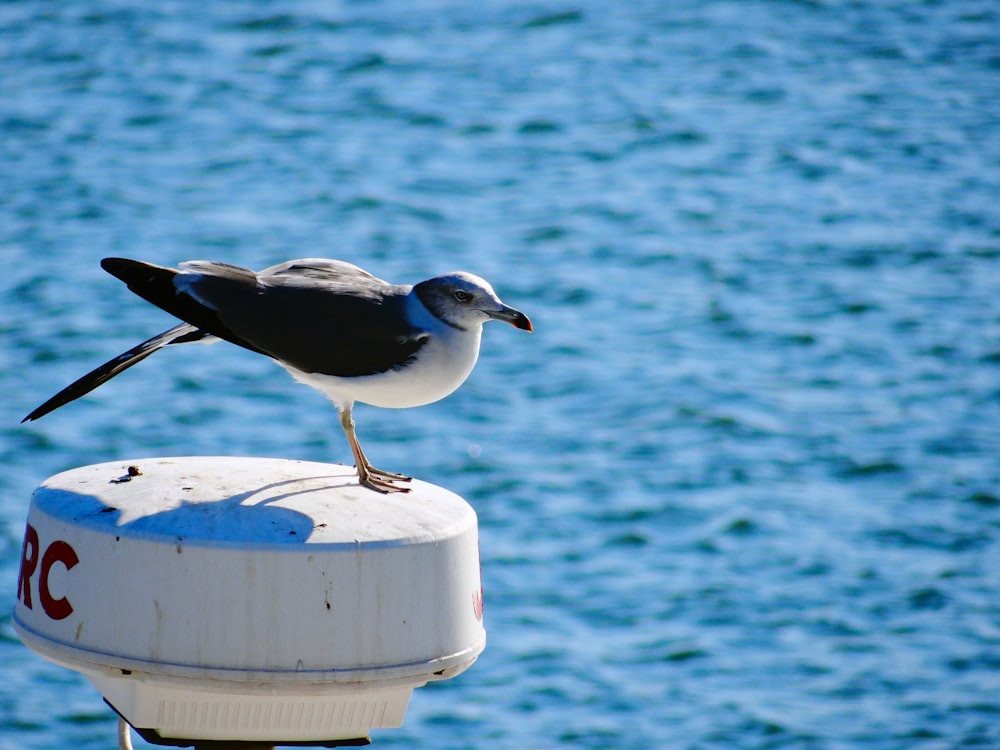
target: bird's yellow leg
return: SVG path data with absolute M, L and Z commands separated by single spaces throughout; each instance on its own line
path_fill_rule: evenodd
M 355 426 L 351 413 L 350 407 L 340 410 L 340 421 L 354 456 L 360 484 L 373 490 L 386 494 L 397 492 L 409 492 L 411 488 L 398 486 L 395 482 L 408 482 L 412 479 L 407 476 L 378 469 L 373 466 L 364 454 L 356 435 Z

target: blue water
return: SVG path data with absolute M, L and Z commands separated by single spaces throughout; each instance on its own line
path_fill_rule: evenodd
M 443 485 L 467 497 L 480 514 L 489 647 L 467 674 L 416 691 L 403 730 L 376 732 L 376 747 L 877 750 L 1000 746 L 1000 8 L 990 1 L 627 2 L 414 2 L 48 3 L 29 0 L 0 4 L 0 458 L 0 748 L 113 748 L 115 720 L 87 682 L 36 657 L 18 642 L 10 622 L 24 520 L 33 487 L 56 471 L 99 461 L 174 454 L 260 455 L 349 462 L 333 409 L 263 358 L 223 345 L 165 351 L 82 401 L 26 427 L 19 418 L 78 375 L 172 323 L 98 268 L 100 257 L 117 254 L 166 264 L 206 257 L 258 268 L 303 255 L 344 258 L 401 283 L 460 267 L 480 274 L 535 321 L 535 335 L 489 325 L 479 366 L 461 391 L 434 406 L 400 412 L 358 407 L 359 432 L 375 464 Z

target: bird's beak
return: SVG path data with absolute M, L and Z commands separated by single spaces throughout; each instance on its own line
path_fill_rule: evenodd
M 531 332 L 533 328 L 532 324 L 528 317 L 521 312 L 509 306 L 503 305 L 500 309 L 486 311 L 490 318 L 503 321 L 508 323 L 519 329 Z

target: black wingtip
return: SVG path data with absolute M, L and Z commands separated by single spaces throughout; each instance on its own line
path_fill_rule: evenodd
M 38 420 L 59 406 L 49 406 L 54 402 L 56 397 L 54 397 L 31 412 L 21 420 L 20 424 L 24 424 L 29 422 Z
M 124 258 L 114 257 L 109 257 L 101 260 L 100 264 L 103 270 L 114 276 L 120 280 L 128 283 L 135 270 L 147 267 L 151 264 Z
M 60 406 L 68 402 L 66 399 L 61 398 L 65 394 L 65 390 L 47 401 L 23 418 L 19 424 L 23 424 L 40 419 Z

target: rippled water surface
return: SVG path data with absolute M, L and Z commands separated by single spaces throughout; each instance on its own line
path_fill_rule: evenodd
M 375 463 L 443 485 L 465 496 L 479 512 L 489 647 L 467 674 L 416 691 L 403 730 L 376 732 L 375 746 L 455 748 L 804 749 L 1000 747 L 1000 10 L 992 2 L 521 2 L 45 3 L 28 0 L 0 4 L 0 389 L 0 599 L 0 748 L 113 748 L 115 719 L 84 679 L 40 660 L 18 642 L 10 622 L 24 520 L 32 489 L 49 474 L 91 462 L 175 454 L 260 455 L 349 462 L 333 409 L 265 359 L 224 345 L 165 351 L 82 401 L 26 427 L 19 418 L 79 374 L 169 325 L 169 320 L 99 269 L 99 258 L 119 254 L 166 264 L 203 257 L 257 267 L 304 255 L 346 258 L 388 279 L 411 282 L 458 267 L 479 273 L 536 322 L 535 335 L 489 325 L 478 369 L 460 392 L 433 406 L 400 412 L 358 407 L 359 431 Z

